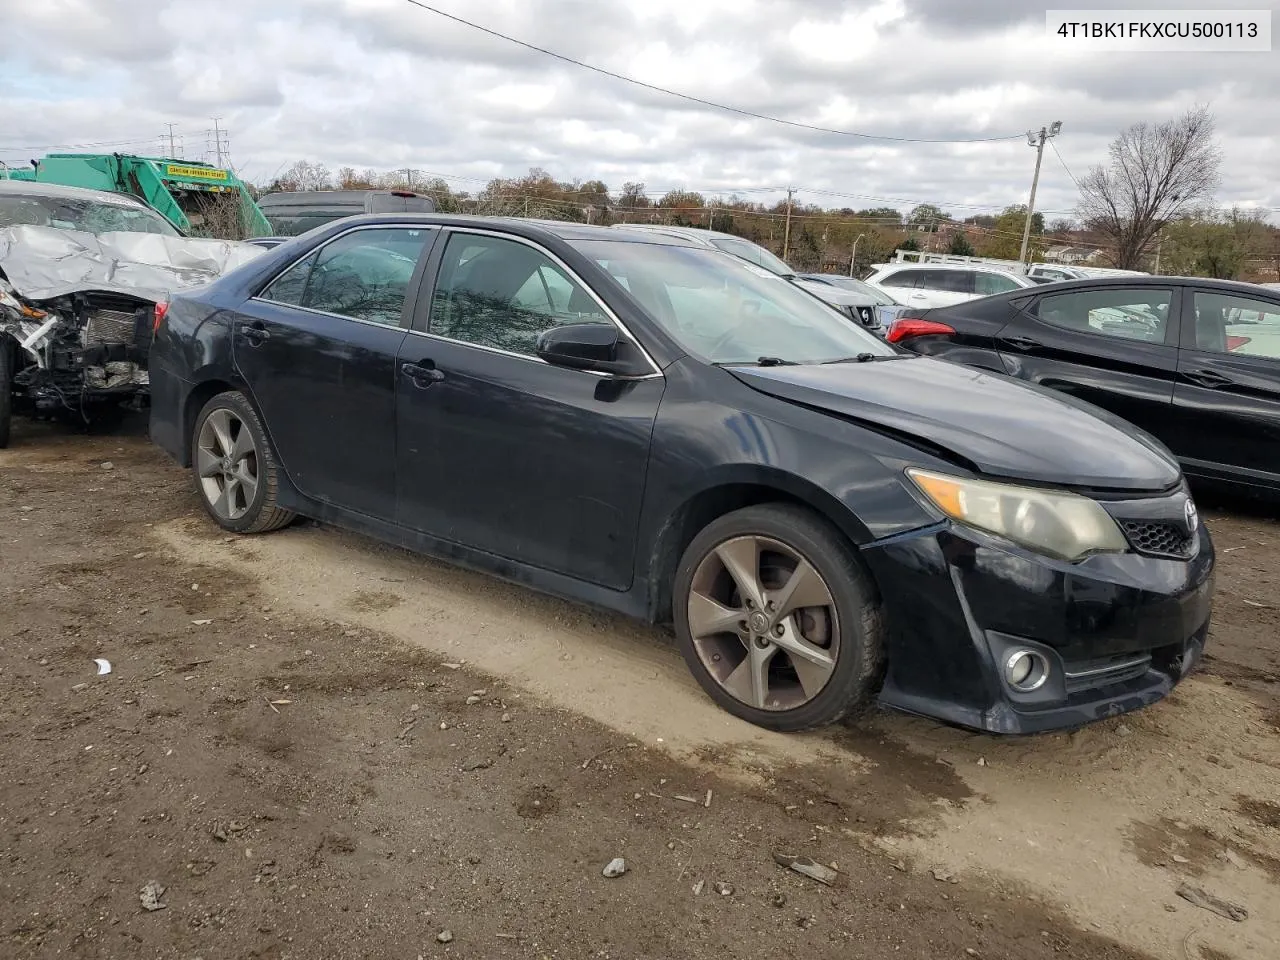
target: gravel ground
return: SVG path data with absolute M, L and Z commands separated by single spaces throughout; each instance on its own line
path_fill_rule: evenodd
M 0 949 L 2 957 L 308 958 L 551 957 L 666 958 L 792 956 L 855 958 L 1259 958 L 1280 955 L 1280 691 L 1279 527 L 1263 512 L 1213 504 L 1206 512 L 1223 555 L 1210 660 L 1165 705 L 1075 733 L 1009 742 L 890 714 L 849 729 L 795 738 L 769 737 L 721 716 L 683 675 L 668 641 L 653 632 L 311 525 L 230 543 L 200 512 L 187 477 L 145 441 L 138 423 L 116 436 L 78 436 L 57 427 L 22 423 L 0 462 Z M 1248 907 L 1245 921 L 1226 920 L 1175 895 L 1184 881 Z M 829 887 L 777 864 L 774 854 L 809 857 L 838 871 Z M 605 864 L 625 857 L 627 873 L 606 879 Z M 108 658 L 113 672 L 99 677 L 93 659 Z

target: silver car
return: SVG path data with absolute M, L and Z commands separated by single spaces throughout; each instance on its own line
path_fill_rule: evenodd
M 815 280 L 811 276 L 798 274 L 782 260 L 763 247 L 740 236 L 706 229 L 652 224 L 616 224 L 613 229 L 629 231 L 643 231 L 682 238 L 733 255 L 803 289 L 876 335 L 883 337 L 887 326 L 875 292 L 871 293 L 846 288 Z

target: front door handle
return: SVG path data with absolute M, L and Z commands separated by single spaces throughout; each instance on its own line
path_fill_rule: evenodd
M 1201 386 L 1212 389 L 1229 385 L 1235 382 L 1230 378 L 1213 370 L 1203 369 L 1184 372 L 1184 376 L 1189 380 Z
M 445 377 L 443 373 L 433 366 L 429 367 L 411 363 L 406 363 L 401 366 L 402 373 L 411 379 L 420 386 L 425 386 L 430 383 L 443 381 Z
M 1014 336 L 1002 338 L 1003 342 L 1016 349 L 1023 350 L 1029 350 L 1038 348 L 1042 346 L 1040 342 L 1031 338 Z

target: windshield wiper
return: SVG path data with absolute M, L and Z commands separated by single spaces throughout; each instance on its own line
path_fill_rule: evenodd
M 762 367 L 770 367 L 788 365 L 798 365 L 798 361 L 794 361 L 772 356 L 762 356 L 753 361 L 743 360 L 721 361 L 714 362 L 713 365 L 718 367 L 741 366 L 747 366 L 752 365 Z
M 834 360 L 822 361 L 824 365 L 828 364 L 849 363 L 855 362 L 858 363 L 873 362 L 878 360 L 896 358 L 898 354 L 881 355 L 865 352 L 855 356 L 833 359 Z

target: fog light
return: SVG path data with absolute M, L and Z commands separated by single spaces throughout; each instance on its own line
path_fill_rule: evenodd
M 1005 679 L 1012 688 L 1021 693 L 1033 692 L 1046 682 L 1048 675 L 1048 665 L 1044 657 L 1037 652 L 1023 649 L 1012 652 L 1008 657 L 1005 664 Z

